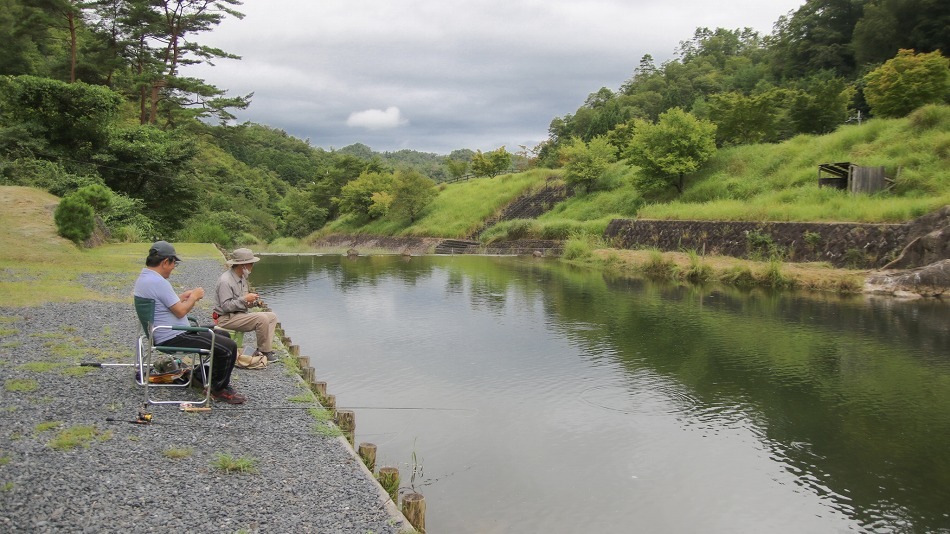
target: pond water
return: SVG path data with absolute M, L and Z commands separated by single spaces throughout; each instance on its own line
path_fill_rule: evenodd
M 454 256 L 412 257 L 267 256 L 255 268 L 252 281 L 340 406 L 356 412 L 356 441 L 378 445 L 377 466 L 398 466 L 404 487 L 425 494 L 429 533 L 681 532 L 950 532 L 950 306 L 941 302 L 737 290 L 718 286 L 685 286 L 617 278 L 552 261 L 529 258 Z

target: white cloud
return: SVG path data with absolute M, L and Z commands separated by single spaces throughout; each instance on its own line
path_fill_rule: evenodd
M 398 107 L 390 106 L 386 110 L 372 109 L 351 113 L 346 122 L 349 127 L 360 127 L 369 130 L 381 130 L 394 128 L 408 124 L 408 120 L 402 117 Z
M 243 20 L 229 18 L 199 41 L 242 56 L 243 60 L 190 67 L 188 73 L 236 94 L 255 93 L 250 108 L 236 112 L 239 123 L 247 120 L 279 128 L 324 148 L 363 143 L 378 151 L 409 149 L 446 154 L 461 147 L 486 151 L 523 144 L 533 146 L 545 139 L 551 120 L 576 111 L 590 94 L 603 87 L 615 90 L 632 75 L 644 53 L 652 55 L 658 65 L 671 58 L 680 41 L 689 40 L 697 27 L 736 29 L 749 26 L 767 35 L 779 16 L 803 4 L 805 0 L 732 0 L 718 3 L 705 0 L 472 0 L 465 2 L 416 0 L 410 4 L 383 0 L 248 0 L 238 9 L 247 15 Z

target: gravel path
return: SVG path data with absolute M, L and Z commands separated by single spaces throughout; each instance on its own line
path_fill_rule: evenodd
M 184 413 L 173 407 L 152 406 L 153 422 L 148 425 L 133 424 L 142 405 L 142 388 L 135 384 L 131 368 L 80 368 L 78 361 L 132 362 L 137 325 L 129 296 L 136 273 L 84 275 L 82 283 L 122 302 L 90 302 L 22 308 L 0 307 L 0 491 L 0 532 L 149 532 L 398 533 L 409 528 L 341 438 L 324 435 L 314 429 L 321 425 L 308 412 L 308 391 L 301 380 L 280 362 L 262 370 L 234 370 L 233 385 L 249 399 L 244 406 L 214 404 L 212 413 Z M 170 278 L 177 291 L 199 285 L 210 291 L 223 268 L 219 261 L 183 261 Z M 221 454 L 253 461 L 254 469 L 248 472 L 224 471 L 215 465 Z M 58 447 L 55 440 L 67 431 L 84 431 L 92 438 L 76 447 Z M 204 299 L 194 313 L 202 324 L 210 323 L 210 299 Z

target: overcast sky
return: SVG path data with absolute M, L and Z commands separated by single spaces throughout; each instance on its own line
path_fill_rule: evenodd
M 679 42 L 691 38 L 696 27 L 752 28 L 767 36 L 777 18 L 801 6 L 805 0 L 508 0 L 245 0 L 238 10 L 246 14 L 244 20 L 230 18 L 197 41 L 242 56 L 241 60 L 217 60 L 215 66 L 190 67 L 184 74 L 200 77 L 236 96 L 254 92 L 251 107 L 237 113 L 239 122 L 250 121 L 274 127 L 328 150 L 360 142 L 379 152 L 406 149 L 445 154 L 460 148 L 489 151 L 504 145 L 512 153 L 522 145 L 533 147 L 545 139 L 551 119 L 572 113 L 602 86 L 616 91 L 633 73 L 644 53 L 653 55 L 657 65 L 673 57 Z

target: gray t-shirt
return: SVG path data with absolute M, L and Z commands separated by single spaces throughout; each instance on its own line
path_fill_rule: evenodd
M 133 292 L 135 296 L 153 299 L 155 303 L 153 326 L 190 326 L 187 317 L 179 318 L 169 309 L 181 300 L 175 292 L 170 283 L 158 273 L 148 268 L 144 268 L 135 283 Z M 184 332 L 166 329 L 160 329 L 155 332 L 154 338 L 155 344 L 160 344 L 179 335 Z

